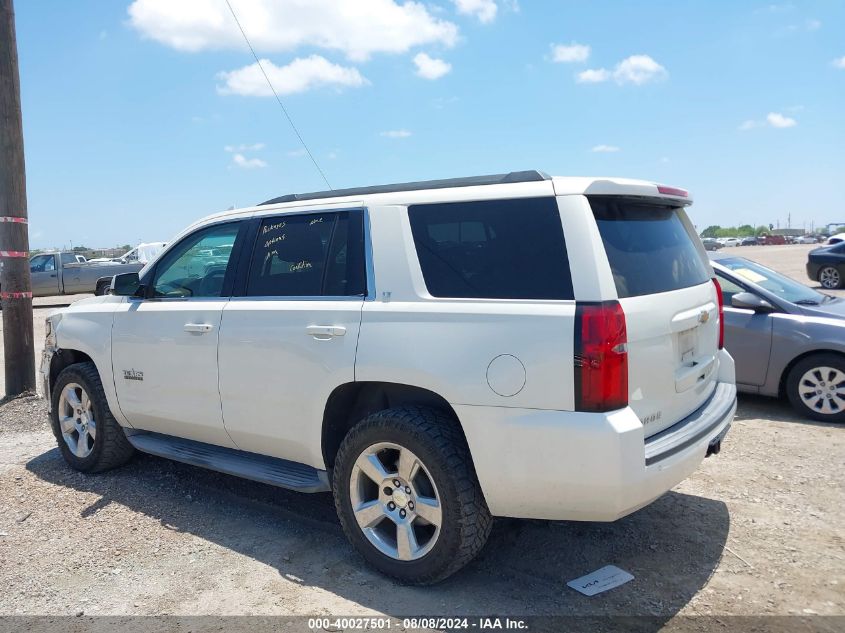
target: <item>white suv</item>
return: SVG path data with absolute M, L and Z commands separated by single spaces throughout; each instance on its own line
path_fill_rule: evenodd
M 721 297 L 703 248 L 683 209 L 691 201 L 684 190 L 634 180 L 550 177 L 532 172 L 284 196 L 257 206 L 213 215 L 190 226 L 140 272 L 116 276 L 110 295 L 80 301 L 50 317 L 41 373 L 51 406 L 52 426 L 65 459 L 73 468 L 90 473 L 121 465 L 137 450 L 303 492 L 333 491 L 339 518 L 350 541 L 373 566 L 401 581 L 422 584 L 439 581 L 464 566 L 485 544 L 493 516 L 610 522 L 648 504 L 693 472 L 705 456 L 717 451 L 735 412 L 734 364 L 722 345 Z

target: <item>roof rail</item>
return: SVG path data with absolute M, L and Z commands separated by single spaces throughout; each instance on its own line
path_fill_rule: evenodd
M 257 206 L 299 201 L 361 195 L 447 188 L 543 181 L 551 179 L 549 175 L 536 170 L 510 172 L 506 174 L 500 174 L 400 183 L 314 192 L 298 194 L 288 194 L 264 202 Z

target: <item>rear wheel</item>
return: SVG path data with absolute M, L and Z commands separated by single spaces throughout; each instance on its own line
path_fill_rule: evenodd
M 72 468 L 84 472 L 99 472 L 122 465 L 132 457 L 134 449 L 110 411 L 96 366 L 89 362 L 70 365 L 59 374 L 52 391 L 51 426 L 64 459 Z
M 409 584 L 430 584 L 440 581 L 463 567 L 481 550 L 489 535 L 491 518 L 475 475 L 468 449 L 456 421 L 442 412 L 422 407 L 400 407 L 379 412 L 368 417 L 353 428 L 344 439 L 337 457 L 333 475 L 335 503 L 344 531 L 353 545 L 371 565 L 383 573 Z
M 833 266 L 825 266 L 820 269 L 818 277 L 819 283 L 826 289 L 838 289 L 842 287 L 842 276 L 837 268 Z
M 101 281 L 97 283 L 95 291 L 95 295 L 101 296 L 106 294 L 111 283 L 110 281 Z
M 845 422 L 845 357 L 834 354 L 817 354 L 801 360 L 790 370 L 786 386 L 787 394 L 792 405 L 798 412 L 817 420 L 829 422 Z

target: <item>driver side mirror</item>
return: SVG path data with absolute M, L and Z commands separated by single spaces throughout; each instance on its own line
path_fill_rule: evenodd
M 743 292 L 733 295 L 731 301 L 731 305 L 735 308 L 752 310 L 757 313 L 770 313 L 775 311 L 774 306 L 770 303 L 757 295 L 750 292 Z
M 129 272 L 115 275 L 112 280 L 110 288 L 108 292 L 113 295 L 120 296 L 127 296 L 144 297 L 144 286 L 140 284 L 140 281 L 138 272 Z

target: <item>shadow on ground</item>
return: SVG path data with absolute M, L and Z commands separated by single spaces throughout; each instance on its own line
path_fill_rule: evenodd
M 100 499 L 82 510 L 82 516 L 91 516 L 110 504 L 119 504 L 160 521 L 164 528 L 192 534 L 277 569 L 282 579 L 318 587 L 368 608 L 394 616 L 434 614 L 581 615 L 657 615 L 668 618 L 680 611 L 708 580 L 721 559 L 729 528 L 729 512 L 722 501 L 671 492 L 643 510 L 611 524 L 498 519 L 487 547 L 471 565 L 438 586 L 422 588 L 400 586 L 370 570 L 348 544 L 339 527 L 329 494 L 303 495 L 149 456 L 139 456 L 126 466 L 106 474 L 86 476 L 68 469 L 55 448 L 29 461 L 26 469 L 47 483 L 100 495 Z M 582 596 L 566 586 L 567 581 L 612 563 L 634 574 L 635 581 L 595 597 Z
M 779 399 L 751 394 L 738 394 L 738 406 L 735 418 L 736 421 L 752 420 L 759 419 L 768 421 L 783 422 L 828 428 L 845 428 L 844 424 L 817 421 L 800 415 L 794 410 L 786 399 Z

